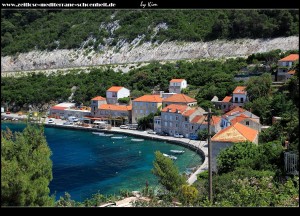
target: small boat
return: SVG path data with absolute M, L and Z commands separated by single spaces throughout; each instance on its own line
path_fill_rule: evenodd
M 176 160 L 177 158 L 177 157 L 163 153 L 164 156 L 169 158 L 173 160 Z
M 186 151 L 180 150 L 171 150 L 169 151 L 175 154 L 182 154 Z
M 110 137 L 108 136 L 113 136 L 115 134 L 99 134 L 99 136 L 105 136 Z
M 96 135 L 101 135 L 99 134 L 104 135 L 104 133 L 102 132 L 91 132 Z
M 131 141 L 139 142 L 144 141 L 144 139 L 131 139 Z
M 113 136 L 110 138 L 115 139 L 120 139 L 127 138 L 127 136 Z

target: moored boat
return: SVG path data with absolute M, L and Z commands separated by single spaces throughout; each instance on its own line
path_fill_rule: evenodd
M 131 139 L 131 141 L 139 142 L 144 141 L 144 139 Z
M 177 157 L 163 153 L 164 156 L 169 158 L 173 160 L 176 160 L 177 158 Z
M 175 154 L 182 154 L 186 151 L 180 150 L 171 150 L 169 151 Z

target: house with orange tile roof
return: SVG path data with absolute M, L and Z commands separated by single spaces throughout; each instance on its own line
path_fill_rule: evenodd
M 244 125 L 259 131 L 261 131 L 261 129 L 260 118 L 249 111 L 246 110 L 240 107 L 236 107 L 222 115 L 221 126 L 223 129 L 237 122 L 239 122 Z
M 172 79 L 169 84 L 169 93 L 175 93 L 180 94 L 182 90 L 183 89 L 187 88 L 187 81 L 184 79 Z
M 106 103 L 106 98 L 99 96 L 97 96 L 91 99 L 91 114 L 94 118 L 95 117 L 101 104 L 106 104 L 107 102 Z
M 217 166 L 216 159 L 218 155 L 221 150 L 229 147 L 239 142 L 251 142 L 255 144 L 258 144 L 258 137 L 259 133 L 258 131 L 248 127 L 238 122 L 236 122 L 236 123 L 220 131 L 212 137 L 211 141 L 212 157 L 212 167 L 215 172 L 217 170 Z
M 207 130 L 208 128 L 207 116 L 201 115 L 196 115 L 191 121 L 190 129 L 190 133 L 197 135 L 199 130 Z M 215 133 L 219 132 L 221 129 L 221 119 L 223 119 L 219 116 L 212 116 L 211 121 L 211 131 Z
M 188 138 L 192 134 L 194 134 L 193 125 L 191 125 L 191 121 L 196 115 L 200 115 L 204 113 L 204 110 L 200 107 L 191 107 L 187 105 L 175 104 L 171 104 L 161 110 L 161 116 L 159 117 L 155 117 L 154 120 L 154 130 L 159 133 L 160 132 L 168 133 L 170 136 L 174 136 L 177 133 L 182 134 L 183 136 Z
M 162 106 L 162 98 L 158 95 L 144 95 L 140 97 L 133 100 L 132 103 L 132 123 L 137 123 L 140 118 L 148 116 L 151 113 L 156 113 L 161 106 Z
M 167 98 L 163 99 L 162 104 L 163 102 L 163 107 L 165 107 L 172 104 L 182 105 L 193 106 L 197 105 L 197 103 L 196 99 L 190 97 L 184 94 L 175 94 Z
M 247 102 L 247 95 L 246 86 L 237 86 L 234 90 L 232 94 L 232 105 L 235 106 L 242 106 L 240 107 L 244 106 L 244 103 Z
M 278 81 L 284 81 L 294 75 L 294 71 L 290 69 L 298 62 L 299 62 L 299 54 L 291 54 L 283 58 L 278 61 L 277 82 Z
M 230 125 L 232 125 L 236 123 L 236 122 L 240 122 L 239 123 L 249 127 L 256 130 L 260 132 L 262 127 L 262 126 L 256 118 L 252 117 L 250 117 L 244 114 L 239 114 L 241 115 L 238 115 L 234 118 L 230 120 Z
M 221 101 L 212 100 L 212 102 L 215 106 L 216 108 L 220 109 L 224 112 L 226 112 L 233 108 L 237 106 L 243 107 L 244 105 L 248 100 L 246 88 L 246 86 L 237 86 L 232 93 L 232 95 L 230 96 L 225 96 L 223 100 Z
M 66 119 L 71 116 L 75 116 L 79 119 L 85 118 L 83 117 L 88 116 L 91 114 L 90 110 L 86 109 L 78 108 L 75 106 L 75 103 L 60 103 L 50 108 L 50 113 L 49 115 L 54 118 L 57 118 Z
M 107 119 L 112 126 L 118 126 L 126 123 L 131 123 L 132 115 L 132 106 L 127 106 L 111 104 L 101 104 L 98 109 L 96 116 L 98 118 Z
M 106 92 L 106 96 L 107 104 L 116 104 L 118 103 L 118 99 L 131 96 L 130 95 L 130 90 L 124 87 L 120 86 L 111 86 Z

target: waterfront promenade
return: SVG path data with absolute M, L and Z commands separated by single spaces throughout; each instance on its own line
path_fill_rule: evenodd
M 178 144 L 191 149 L 200 155 L 201 155 L 204 160 L 202 164 L 197 167 L 195 172 L 190 175 L 187 181 L 188 184 L 193 184 L 197 179 L 197 174 L 209 169 L 208 168 L 208 149 L 206 141 L 192 140 L 185 138 L 177 138 L 170 136 L 161 136 L 154 134 L 149 134 L 145 131 L 133 130 L 125 129 L 121 129 L 118 127 L 113 127 L 110 129 L 100 129 L 89 127 L 83 127 L 76 125 L 63 125 L 63 123 L 67 121 L 59 119 L 53 119 L 54 123 L 49 124 L 47 123 L 49 119 L 45 117 L 44 122 L 46 127 L 51 127 L 64 128 L 80 130 L 97 131 L 105 132 L 120 133 L 137 136 L 139 137 L 164 141 Z M 10 119 L 16 118 L 20 120 L 21 119 L 25 119 L 28 117 L 25 115 L 20 116 L 16 114 L 11 114 L 1 113 L 1 119 L 5 118 Z

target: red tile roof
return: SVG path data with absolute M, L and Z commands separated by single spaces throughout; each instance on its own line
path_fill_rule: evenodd
M 227 96 L 221 101 L 224 102 L 230 102 L 232 98 L 231 96 Z
M 114 92 L 117 92 L 124 87 L 120 86 L 113 86 L 111 87 L 106 91 Z
M 169 82 L 177 82 L 175 83 L 180 82 L 181 82 L 185 80 L 186 79 L 173 79 Z
M 234 124 L 237 122 L 241 122 L 243 120 L 248 118 L 249 120 L 250 117 L 243 114 L 240 115 L 234 118 L 230 121 L 233 125 Z
M 176 112 L 176 110 L 180 111 L 180 113 L 184 113 L 189 107 L 186 105 L 182 105 L 170 104 L 170 105 L 162 109 L 161 112 Z
M 220 122 L 222 118 L 219 116 L 212 116 L 212 125 L 216 125 L 220 123 L 218 122 Z
M 195 109 L 189 109 L 191 110 L 186 110 L 183 114 L 183 116 L 189 117 L 190 116 L 197 110 Z
M 294 75 L 296 71 L 294 70 L 290 70 L 292 71 L 288 71 L 288 74 L 293 75 Z
M 183 94 L 175 94 L 163 100 L 163 102 L 168 102 L 183 103 L 192 103 L 197 101 L 195 99 Z
M 237 122 L 233 125 L 226 128 L 220 131 L 216 134 L 213 136 L 212 141 L 221 142 L 240 142 L 247 141 L 254 142 L 256 137 L 258 136 L 258 131 L 243 125 Z
M 50 110 L 64 110 L 68 108 L 66 107 L 58 106 L 54 106 L 50 108 L 52 109 Z
M 196 115 L 191 121 L 191 123 L 202 123 L 203 122 L 204 124 L 204 120 L 205 116 L 201 115 Z
M 106 100 L 106 98 L 99 96 L 97 96 L 93 98 L 90 100 L 103 101 L 101 100 Z
M 246 110 L 240 107 L 236 107 L 223 115 L 227 116 L 231 116 L 232 114 L 245 112 Z
M 233 94 L 245 94 L 246 92 L 246 87 L 244 86 L 237 86 L 233 92 Z
M 132 101 L 137 102 L 151 102 L 160 103 L 162 102 L 162 98 L 158 95 L 145 95 L 143 96 L 142 96 Z
M 99 109 L 101 110 L 105 110 L 120 111 L 128 111 L 132 110 L 132 106 L 124 106 L 109 104 L 103 104 L 101 105 L 100 105 Z
M 279 60 L 280 61 L 295 61 L 299 60 L 299 54 L 291 54 Z
M 200 115 L 196 115 L 191 121 L 191 123 L 197 123 L 206 125 L 208 124 L 206 116 Z M 218 116 L 212 116 L 212 120 L 211 123 L 212 125 L 216 125 L 220 123 L 218 122 L 220 122 L 222 118 Z M 205 119 L 206 121 L 203 120 Z

